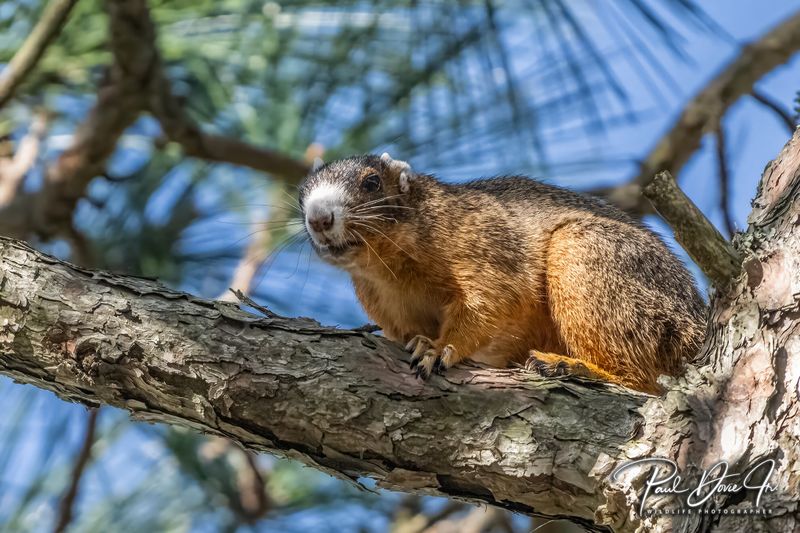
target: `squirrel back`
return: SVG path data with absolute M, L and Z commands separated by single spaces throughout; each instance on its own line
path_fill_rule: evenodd
M 422 378 L 467 358 L 497 367 L 523 364 L 545 375 L 574 374 L 607 380 L 649 392 L 658 392 L 657 376 L 678 374 L 684 361 L 698 350 L 703 335 L 705 306 L 688 271 L 652 231 L 604 201 L 520 176 L 481 179 L 459 184 L 442 183 L 432 176 L 414 173 L 408 164 L 385 156 L 356 157 L 333 162 L 310 174 L 301 188 L 301 203 L 312 244 L 322 258 L 349 271 L 360 303 L 388 338 L 407 344 Z

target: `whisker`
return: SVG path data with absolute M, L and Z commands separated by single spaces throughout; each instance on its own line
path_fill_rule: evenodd
M 298 297 L 299 295 L 301 297 L 309 278 L 311 259 L 312 251 L 311 253 L 310 247 L 306 247 L 307 241 L 302 244 L 301 253 L 308 252 L 306 255 L 306 274 L 302 285 L 301 286 Z
M 371 215 L 360 215 L 348 217 L 352 220 L 374 220 L 385 221 L 395 223 L 397 223 L 397 219 L 384 215 L 376 214 Z
M 361 238 L 364 243 L 376 256 L 392 275 L 396 279 L 398 279 L 396 275 L 369 243 L 356 229 L 351 230 L 356 233 Z
M 281 189 L 281 193 L 285 195 L 290 201 L 290 205 L 294 207 L 298 210 L 302 210 L 298 199 L 295 197 L 289 194 L 285 189 Z
M 262 263 L 259 269 L 256 282 L 253 286 L 253 290 L 259 286 L 263 281 L 266 275 L 274 265 L 279 255 L 284 251 L 296 244 L 303 241 L 308 237 L 303 230 L 294 233 L 288 236 L 271 251 L 267 257 L 263 259 Z
M 376 232 L 384 237 L 388 240 L 401 251 L 407 255 L 412 260 L 416 261 L 416 258 L 404 249 L 386 234 L 376 228 L 370 226 L 370 225 L 353 221 L 353 223 L 363 227 L 368 230 Z
M 416 208 L 404 206 L 388 204 L 386 205 L 378 205 L 363 207 L 365 208 L 353 209 L 350 211 L 355 212 L 360 212 L 371 211 L 381 209 L 404 209 L 409 210 L 416 211 Z
M 402 194 L 394 194 L 396 195 L 391 195 L 373 200 L 365 202 L 354 207 L 356 209 L 373 205 L 392 199 L 397 198 L 402 196 Z
M 360 240 L 360 242 L 365 243 L 366 243 L 365 239 L 359 233 L 357 239 L 353 232 L 355 230 L 349 229 L 351 230 L 346 230 L 350 237 L 356 240 Z M 367 258 L 367 266 L 369 266 L 370 256 L 368 253 Z
M 235 204 L 226 206 L 230 209 L 236 209 L 252 207 L 265 207 L 277 209 L 288 210 L 299 212 L 299 206 L 291 206 L 287 204 L 283 205 L 268 204 L 262 203 L 245 203 L 241 204 Z
M 255 226 L 276 228 L 282 224 L 286 226 L 294 226 L 303 225 L 305 221 L 294 219 L 288 220 L 275 220 L 256 222 L 258 221 L 250 221 L 246 222 L 238 221 L 216 220 L 213 223 L 228 225 L 246 226 L 250 225 Z
M 287 208 L 301 215 L 302 215 L 302 211 L 299 205 L 294 205 L 290 204 L 284 200 L 280 200 L 286 207 Z

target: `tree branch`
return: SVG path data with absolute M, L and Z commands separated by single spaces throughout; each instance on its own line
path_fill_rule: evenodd
M 45 133 L 47 120 L 46 113 L 37 113 L 27 133 L 20 141 L 12 157 L 0 161 L 0 208 L 6 206 L 16 197 L 24 182 L 24 178 L 28 172 L 35 164 L 40 151 L 41 140 Z
M 249 448 L 291 457 L 344 478 L 374 477 L 383 487 L 491 503 L 523 513 L 569 516 L 591 527 L 594 510 L 602 500 L 601 481 L 590 474 L 599 457 L 618 456 L 618 447 L 632 437 L 643 421 L 637 410 L 648 396 L 599 383 L 544 379 L 522 370 L 485 370 L 464 366 L 426 383 L 415 379 L 408 367 L 408 355 L 392 343 L 370 334 L 325 328 L 308 319 L 260 318 L 244 312 L 231 304 L 203 300 L 168 290 L 152 281 L 78 269 L 37 252 L 14 240 L 0 239 L 0 373 L 51 391 L 63 398 L 91 405 L 106 404 L 128 409 L 136 419 L 177 424 L 232 438 Z
M 255 146 L 231 137 L 204 133 L 199 126 L 181 111 L 177 116 L 156 115 L 170 140 L 180 144 L 188 156 L 215 162 L 222 162 L 251 168 L 268 174 L 280 176 L 289 184 L 298 184 L 310 169 L 302 162 L 277 151 Z M 167 97 L 166 106 L 176 103 Z M 178 105 L 175 110 L 182 109 Z
M 0 109 L 13 97 L 17 88 L 34 68 L 50 44 L 60 32 L 77 0 L 51 0 L 44 10 L 39 20 L 12 59 L 0 73 Z
M 789 111 L 784 108 L 777 102 L 765 94 L 756 90 L 752 90 L 751 95 L 755 100 L 774 113 L 785 125 L 789 133 L 793 133 L 797 125 L 795 120 L 792 116 Z
M 606 197 L 609 201 L 630 212 L 640 215 L 648 214 L 650 206 L 641 196 L 641 190 L 657 172 L 666 170 L 677 176 L 684 165 L 700 147 L 702 136 L 713 131 L 729 107 L 741 97 L 752 93 L 756 82 L 779 66 L 785 64 L 800 48 L 800 11 L 765 34 L 756 41 L 745 46 L 737 57 L 699 93 L 689 102 L 671 128 L 658 142 L 641 164 L 639 173 L 629 182 L 619 186 L 596 189 L 593 194 Z
M 54 533 L 63 533 L 72 521 L 74 504 L 78 493 L 79 485 L 86 467 L 90 460 L 92 447 L 94 443 L 99 409 L 91 408 L 88 414 L 84 438 L 81 448 L 76 458 L 69 484 L 63 495 L 59 505 L 58 517 L 54 529 Z
M 305 163 L 273 150 L 257 147 L 232 138 L 206 133 L 184 112 L 183 107 L 171 91 L 156 44 L 156 31 L 145 0 L 107 0 L 105 4 L 109 15 L 109 42 L 114 60 L 106 80 L 99 89 L 96 104 L 75 134 L 71 146 L 47 169 L 44 187 L 35 193 L 17 196 L 13 202 L 0 211 L 0 234 L 24 239 L 32 233 L 44 239 L 63 236 L 71 225 L 72 212 L 93 178 L 104 173 L 106 164 L 124 130 L 134 122 L 143 110 L 150 109 L 159 121 L 170 139 L 181 144 L 188 155 L 218 162 L 226 162 L 281 176 L 290 184 L 297 184 L 309 169 Z
M 172 141 L 181 145 L 189 156 L 216 162 L 225 162 L 247 167 L 270 174 L 281 176 L 290 183 L 297 184 L 310 169 L 303 161 L 295 159 L 277 151 L 255 146 L 237 139 L 203 132 L 201 127 L 185 112 L 183 103 L 173 94 L 171 86 L 157 52 L 155 30 L 144 0 L 135 0 L 133 4 L 141 4 L 142 8 L 136 10 L 136 17 L 116 17 L 116 30 L 124 34 L 138 46 L 153 50 L 154 60 L 151 78 L 149 82 L 148 108 L 159 121 L 167 137 Z M 139 32 L 143 26 L 151 30 L 143 34 Z
M 730 199 L 730 193 L 731 179 L 728 162 L 727 143 L 727 137 L 722 122 L 720 122 L 715 133 L 715 143 L 719 185 L 719 204 L 725 227 L 729 238 L 733 238 L 736 232 L 736 227 L 731 210 Z
M 13 202 L 0 212 L 0 227 L 4 235 L 24 238 L 33 233 L 44 239 L 67 235 L 72 225 L 72 212 L 91 180 L 104 172 L 106 163 L 124 130 L 135 121 L 144 105 L 141 88 L 146 85 L 153 59 L 153 52 L 132 42 L 119 32 L 114 21 L 122 17 L 134 16 L 137 8 L 135 1 L 130 3 L 109 1 L 107 5 L 114 16 L 110 16 L 110 44 L 114 57 L 114 62 L 100 86 L 95 104 L 84 121 L 75 132 L 71 145 L 47 168 L 42 189 L 36 192 L 17 196 Z M 139 33 L 146 35 L 148 28 L 142 26 Z
M 644 196 L 650 200 L 657 211 L 673 229 L 678 243 L 685 249 L 707 277 L 718 287 L 725 287 L 740 271 L 741 260 L 736 251 L 678 186 L 669 171 L 659 172 L 655 177 L 644 189 Z

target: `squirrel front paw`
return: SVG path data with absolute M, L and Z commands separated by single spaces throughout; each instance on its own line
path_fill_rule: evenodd
M 404 349 L 412 353 L 412 357 L 410 365 L 412 369 L 416 369 L 416 378 L 428 379 L 432 373 L 442 374 L 448 368 L 454 364 L 455 356 L 455 348 L 451 345 L 446 345 L 440 352 L 436 350 L 434 341 L 427 337 L 422 335 L 417 335 L 410 340 Z

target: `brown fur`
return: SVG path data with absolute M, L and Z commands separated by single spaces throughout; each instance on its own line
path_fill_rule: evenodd
M 364 242 L 326 259 L 350 272 L 359 301 L 388 338 L 410 345 L 423 377 L 467 358 L 497 367 L 525 363 L 547 375 L 567 373 L 603 379 L 648 392 L 660 391 L 656 379 L 661 374 L 677 375 L 685 359 L 698 349 L 704 327 L 704 304 L 684 266 L 650 230 L 602 201 L 522 177 L 489 178 L 456 185 L 442 183 L 428 175 L 416 175 L 407 193 L 400 193 L 397 170 L 373 155 L 336 161 L 311 174 L 301 189 L 301 197 L 318 180 L 334 180 L 347 186 L 349 209 L 369 201 L 380 208 L 367 211 L 380 217 L 358 221 L 357 214 L 344 222 Z M 378 193 L 363 193 L 358 182 L 374 172 L 381 176 L 382 188 Z

